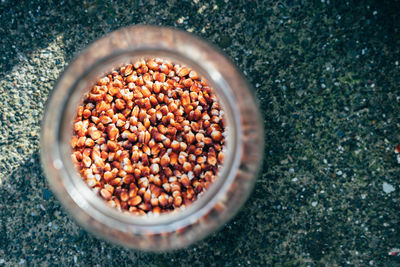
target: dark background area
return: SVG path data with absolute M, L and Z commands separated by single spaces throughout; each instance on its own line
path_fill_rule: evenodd
M 400 257 L 387 255 L 395 248 L 400 248 L 400 172 L 394 148 L 400 141 L 400 80 L 399 1 L 145 1 L 1 1 L 0 6 L 0 223 L 0 265 L 94 265 L 216 265 L 220 266 L 253 265 L 302 266 L 338 265 L 343 266 L 400 266 Z M 220 48 L 241 70 L 255 89 L 265 124 L 265 157 L 263 166 L 252 195 L 239 214 L 218 232 L 186 249 L 170 253 L 154 254 L 125 249 L 97 239 L 80 228 L 64 211 L 49 189 L 39 163 L 39 131 L 45 102 L 58 77 L 72 59 L 91 42 L 113 30 L 136 23 L 171 26 L 194 33 Z

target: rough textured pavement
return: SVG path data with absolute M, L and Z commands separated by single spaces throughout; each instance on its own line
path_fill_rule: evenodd
M 262 265 L 291 266 L 400 266 L 400 257 L 388 255 L 400 246 L 400 165 L 393 148 L 400 142 L 400 37 L 400 5 L 395 1 L 254 1 L 150 1 L 47 1 L 0 1 L 0 266 L 33 265 L 97 265 L 102 266 L 135 264 L 140 266 L 205 264 L 223 266 Z M 154 254 L 128 250 L 97 239 L 83 230 L 64 211 L 49 189 L 38 159 L 40 122 L 46 100 L 60 74 L 75 55 L 94 40 L 117 28 L 141 23 L 172 26 L 195 33 L 222 49 L 243 72 L 255 88 L 265 121 L 265 161 L 253 194 L 240 213 L 220 231 L 187 249 L 165 254 Z

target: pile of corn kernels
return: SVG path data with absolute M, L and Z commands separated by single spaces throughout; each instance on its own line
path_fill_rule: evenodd
M 224 113 L 212 88 L 194 71 L 186 67 L 161 59 L 140 60 L 125 66 L 100 79 L 87 95 L 78 109 L 74 125 L 74 132 L 71 142 L 73 150 L 72 159 L 86 183 L 113 207 L 140 215 L 148 213 L 158 214 L 185 207 L 197 199 L 215 180 L 224 158 L 225 130 Z

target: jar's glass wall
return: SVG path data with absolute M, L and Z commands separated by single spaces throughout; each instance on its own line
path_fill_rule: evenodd
M 203 237 L 220 226 L 237 212 L 251 190 L 262 155 L 262 129 L 259 114 L 254 100 L 245 81 L 229 61 L 217 51 L 203 42 L 185 33 L 166 28 L 142 26 L 122 29 L 94 43 L 73 62 L 60 79 L 48 104 L 42 128 L 42 162 L 50 184 L 62 203 L 85 228 L 97 235 L 127 246 L 150 250 L 165 250 L 185 246 Z M 220 100 L 227 119 L 227 157 L 217 180 L 204 196 L 183 211 L 155 218 L 127 215 L 110 208 L 95 195 L 78 176 L 70 159 L 71 149 L 69 143 L 72 133 L 72 124 L 77 105 L 82 101 L 82 96 L 98 78 L 126 63 L 130 63 L 136 59 L 158 57 L 168 59 L 173 62 L 178 62 L 193 68 L 211 84 Z M 123 41 L 115 45 L 115 39 Z M 141 36 L 140 40 L 134 36 Z

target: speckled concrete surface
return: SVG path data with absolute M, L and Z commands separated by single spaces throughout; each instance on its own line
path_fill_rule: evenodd
M 50 1 L 0 1 L 0 172 L 0 266 L 31 265 L 142 265 L 208 265 L 347 266 L 399 266 L 400 257 L 388 255 L 400 246 L 400 167 L 393 147 L 400 142 L 400 73 L 399 4 L 394 1 L 272 1 L 178 1 L 158 2 L 150 0 L 131 3 L 123 1 L 94 2 Z M 164 254 L 152 254 L 124 249 L 99 240 L 82 230 L 64 211 L 49 189 L 41 170 L 38 157 L 40 122 L 46 100 L 56 80 L 71 59 L 89 43 L 104 34 L 120 27 L 140 23 L 174 26 L 195 33 L 221 48 L 241 69 L 256 89 L 265 120 L 266 141 L 264 166 L 252 195 L 240 213 L 219 232 L 185 250 Z

